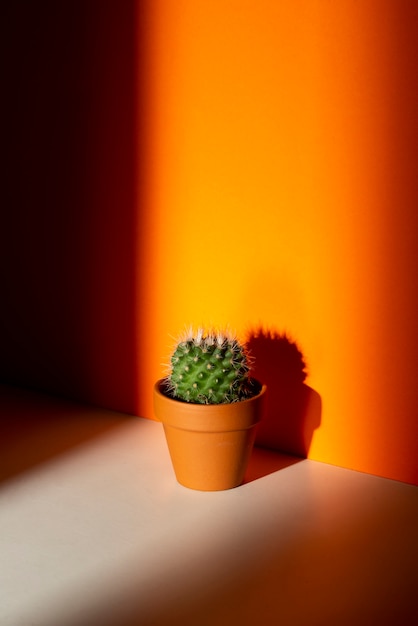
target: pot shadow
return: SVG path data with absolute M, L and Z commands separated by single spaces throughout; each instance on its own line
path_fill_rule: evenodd
M 257 329 L 250 333 L 247 344 L 254 361 L 253 376 L 267 385 L 263 418 L 257 429 L 254 452 L 251 458 L 246 477 L 247 482 L 276 471 L 307 458 L 314 432 L 321 424 L 321 396 L 304 382 L 307 376 L 305 359 L 298 346 L 284 333 L 269 330 Z

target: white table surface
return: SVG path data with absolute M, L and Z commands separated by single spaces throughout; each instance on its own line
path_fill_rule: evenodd
M 255 448 L 245 485 L 229 491 L 208 493 L 188 490 L 175 482 L 161 425 L 155 422 L 63 402 L 59 400 L 0 386 L 1 447 L 0 498 L 0 626 L 172 626 L 254 626 L 282 625 L 287 626 L 373 626 L 418 624 L 418 487 L 307 460 L 299 460 Z

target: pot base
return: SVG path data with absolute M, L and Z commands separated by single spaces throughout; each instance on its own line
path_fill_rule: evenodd
M 256 425 L 245 430 L 228 432 L 203 433 L 194 431 L 179 430 L 171 426 L 163 425 L 169 451 L 177 481 L 184 486 L 192 489 L 206 491 L 215 491 L 231 489 L 241 484 L 251 455 L 256 433 Z

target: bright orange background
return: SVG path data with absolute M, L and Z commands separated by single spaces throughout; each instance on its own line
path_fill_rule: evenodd
M 322 415 L 308 454 L 311 458 L 418 484 L 417 355 L 417 133 L 418 89 L 417 85 L 418 5 L 414 0 L 341 0 L 334 2 L 323 0 L 161 0 L 62 4 L 48 0 L 21 8 L 10 3 L 2 21 L 7 63 L 4 87 L 7 125 L 4 153 L 8 154 L 0 234 L 1 322 L 0 380 L 75 398 L 117 410 L 152 418 L 152 384 L 161 376 L 173 336 L 188 323 L 227 324 L 241 334 L 260 325 L 279 332 L 287 331 L 300 347 L 308 363 L 308 385 L 322 397 Z
M 152 132 L 150 150 L 150 209 L 146 248 L 151 278 L 146 287 L 147 310 L 140 335 L 145 344 L 149 371 L 142 377 L 147 390 L 161 371 L 160 363 L 170 344 L 170 337 L 189 322 L 227 323 L 239 332 L 260 325 L 289 333 L 298 342 L 309 364 L 308 384 L 322 396 L 322 424 L 313 437 L 310 458 L 399 479 L 417 481 L 417 329 L 416 320 L 417 196 L 417 3 L 378 0 L 326 2 L 320 1 L 156 0 L 149 13 L 149 107 Z M 140 413 L 152 415 L 149 392 Z

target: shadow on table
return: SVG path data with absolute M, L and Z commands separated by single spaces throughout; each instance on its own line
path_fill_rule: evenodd
M 9 386 L 0 386 L 0 482 L 8 479 L 100 435 L 119 426 L 132 417 L 101 409 L 77 404 L 63 399 Z
M 304 460 L 302 458 L 290 455 L 279 453 L 279 452 L 255 446 L 252 453 L 245 475 L 243 483 L 244 484 L 248 483 L 271 474 L 295 464 Z

